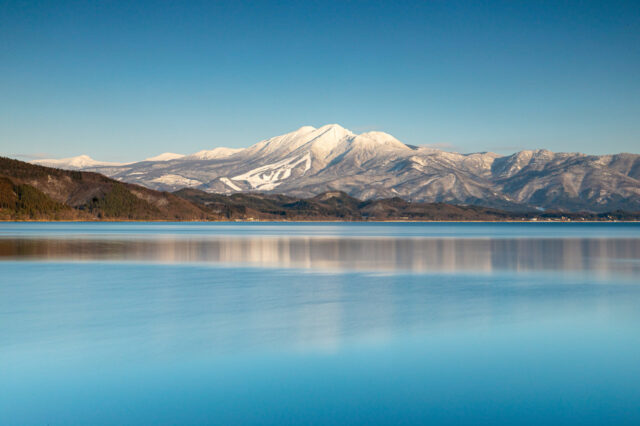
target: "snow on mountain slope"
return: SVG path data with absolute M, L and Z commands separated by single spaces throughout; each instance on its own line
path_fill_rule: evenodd
M 30 163 L 44 166 L 71 169 L 82 169 L 94 167 L 115 167 L 135 164 L 137 163 L 124 163 L 97 161 L 86 155 L 80 155 L 74 157 L 58 159 L 41 159 L 29 161 Z M 211 150 L 204 150 L 193 154 L 187 155 L 167 152 L 144 159 L 142 162 L 160 162 L 171 161 L 180 159 L 191 160 L 205 160 L 226 158 L 243 150 L 223 147 L 219 147 Z
M 504 157 L 490 152 L 466 154 L 406 145 L 389 134 L 377 131 L 357 134 L 336 124 L 315 128 L 307 125 L 292 132 L 263 140 L 245 149 L 218 148 L 164 161 L 164 154 L 150 161 L 122 165 L 98 162 L 84 156 L 63 160 L 41 160 L 58 162 L 56 166 L 96 171 L 118 179 L 163 190 L 175 190 L 185 187 L 195 187 L 206 191 L 226 193 L 248 191 L 276 192 L 296 196 L 311 196 L 328 190 L 340 190 L 363 199 L 398 196 L 413 201 L 461 203 L 516 209 L 543 207 L 559 209 L 603 211 L 617 209 L 640 210 L 640 156 L 633 154 L 594 156 L 577 153 L 556 153 L 546 150 L 524 151 Z
M 159 177 L 155 178 L 150 182 L 152 182 L 169 186 L 176 186 L 176 185 L 184 187 L 194 186 L 203 183 L 193 179 L 189 179 L 179 175 L 171 174 L 167 174 Z
M 359 137 L 364 140 L 368 140 L 373 141 L 375 146 L 381 146 L 398 148 L 403 150 L 408 148 L 408 146 L 404 144 L 391 135 L 383 132 L 377 131 L 373 131 L 360 134 Z
M 309 141 L 309 136 L 317 132 L 317 129 L 310 126 L 304 126 L 293 132 L 271 138 L 260 142 L 244 150 L 244 154 L 249 157 L 256 156 L 264 157 L 275 154 L 280 155 L 285 155 L 293 151 L 297 148 Z
M 220 159 L 229 157 L 243 150 L 244 149 L 235 149 L 223 147 L 219 147 L 211 150 L 203 150 L 193 154 L 186 156 L 185 159 L 192 160 L 203 160 Z
M 240 191 L 243 190 L 239 187 L 227 177 L 221 177 L 220 180 L 230 188 L 235 191 Z
M 127 163 L 117 163 L 96 161 L 87 155 L 78 155 L 80 156 L 60 159 L 43 159 L 30 161 L 32 164 L 65 169 L 74 169 L 78 170 L 91 167 L 104 166 L 120 166 Z
M 292 176 L 292 172 L 296 169 L 298 165 L 303 164 L 303 167 L 299 174 L 300 178 L 311 168 L 311 157 L 309 152 L 307 154 L 299 158 L 292 157 L 273 164 L 269 164 L 249 171 L 243 174 L 231 178 L 236 181 L 245 181 L 254 189 L 260 191 L 269 191 L 281 184 L 283 180 L 287 179 Z M 225 183 L 229 184 L 227 180 Z
M 144 161 L 168 161 L 177 159 L 185 157 L 185 156 L 186 155 L 167 152 L 162 154 L 145 159 Z

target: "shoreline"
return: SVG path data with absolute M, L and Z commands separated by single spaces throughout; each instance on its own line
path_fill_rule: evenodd
M 0 220 L 0 223 L 150 223 L 247 223 L 530 223 L 534 224 L 539 223 L 561 223 L 565 224 L 598 223 L 640 223 L 640 220 L 568 220 L 552 219 L 530 220 L 421 220 L 401 220 L 397 219 L 381 220 L 307 220 L 303 219 L 297 220 L 261 220 L 257 219 L 253 220 L 165 220 L 151 219 L 147 220 L 133 219 L 93 220 L 71 220 L 26 219 L 22 220 Z

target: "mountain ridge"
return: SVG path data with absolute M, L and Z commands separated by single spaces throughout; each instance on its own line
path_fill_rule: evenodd
M 555 153 L 545 149 L 525 150 L 506 156 L 488 152 L 463 154 L 427 147 L 406 145 L 387 133 L 376 131 L 357 134 L 337 124 L 331 124 L 320 127 L 304 126 L 292 132 L 266 139 L 244 149 L 218 148 L 200 153 L 219 151 L 219 155 L 193 154 L 164 161 L 148 161 L 118 165 L 87 165 L 78 169 L 99 172 L 121 181 L 139 184 L 157 190 L 174 191 L 184 188 L 194 188 L 213 193 L 255 192 L 280 193 L 300 198 L 311 197 L 323 192 L 337 190 L 363 200 L 400 197 L 408 201 L 473 205 L 520 211 L 524 209 L 552 209 L 600 212 L 620 209 L 632 211 L 640 210 L 640 155 L 627 153 L 600 156 L 577 153 Z
M 329 191 L 307 198 L 299 198 L 278 194 L 251 193 L 217 194 L 186 188 L 173 193 L 160 192 L 136 185 L 117 181 L 94 172 L 68 171 L 36 165 L 0 157 L 0 220 L 48 220 L 117 221 L 128 220 L 189 221 L 249 220 L 283 221 L 408 221 L 507 221 L 538 220 L 640 220 L 640 213 L 616 212 L 598 214 L 524 211 L 516 213 L 478 206 L 459 206 L 442 203 L 419 203 L 406 201 L 398 197 L 370 200 L 359 200 L 341 191 Z

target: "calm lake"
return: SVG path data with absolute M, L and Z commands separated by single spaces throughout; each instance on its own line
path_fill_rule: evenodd
M 454 224 L 162 223 L 0 223 L 0 424 L 375 424 L 640 424 L 640 224 L 568 224 L 554 223 Z

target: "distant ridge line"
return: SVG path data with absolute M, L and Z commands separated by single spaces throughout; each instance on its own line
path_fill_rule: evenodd
M 357 134 L 336 124 L 319 127 L 304 126 L 292 132 L 266 139 L 244 149 L 217 148 L 188 155 L 166 153 L 151 161 L 123 164 L 101 163 L 84 156 L 61 160 L 35 160 L 39 164 L 85 171 L 95 171 L 124 182 L 133 183 L 161 191 L 174 191 L 190 187 L 211 193 L 226 194 L 249 192 L 277 193 L 299 198 L 309 198 L 330 190 L 339 190 L 361 200 L 371 200 L 398 197 L 408 201 L 480 206 L 512 211 L 534 209 L 576 212 L 585 211 L 600 213 L 615 210 L 640 211 L 640 155 L 626 153 L 611 155 L 590 155 L 579 153 L 555 153 L 545 149 L 521 151 L 507 156 L 486 152 L 463 154 L 426 147 L 405 144 L 389 134 L 377 131 Z

